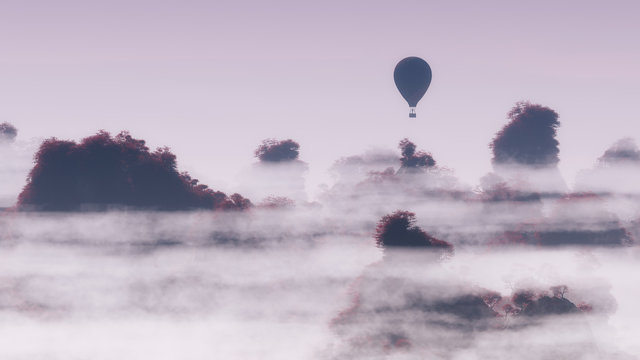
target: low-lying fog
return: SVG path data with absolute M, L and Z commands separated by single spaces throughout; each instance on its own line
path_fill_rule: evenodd
M 20 206 L 0 211 L 0 360 L 137 359 L 145 360 L 194 359 L 328 359 L 637 359 L 640 355 L 640 329 L 639 290 L 640 188 L 635 180 L 640 172 L 640 150 L 627 140 L 618 143 L 569 185 L 557 169 L 556 122 L 545 122 L 548 148 L 538 155 L 538 147 L 514 154 L 533 154 L 546 161 L 516 165 L 500 160 L 517 141 L 499 142 L 512 132 L 502 130 L 493 143 L 495 173 L 484 176 L 476 187 L 460 182 L 453 173 L 405 138 L 399 143 L 400 152 L 372 152 L 340 159 L 331 169 L 335 182 L 321 191 L 315 202 L 309 202 L 303 189 L 307 164 L 297 160 L 297 143 L 287 139 L 290 163 L 259 163 L 243 174 L 240 189 L 256 206 L 233 207 L 234 211 L 149 212 L 126 210 L 83 212 L 86 198 L 76 197 L 78 213 L 30 212 Z M 6 155 L 0 166 L 0 207 L 14 205 L 28 173 L 29 144 L 2 148 Z M 525 103 L 515 106 L 510 127 L 528 136 L 520 116 L 530 109 L 549 115 L 551 110 Z M 68 187 L 75 191 L 72 179 L 48 190 L 47 195 Z M 170 167 L 177 179 L 188 179 Z M 109 140 L 108 134 L 100 133 L 96 139 Z M 53 178 L 61 174 L 54 165 Z
M 453 255 L 440 259 L 416 251 L 391 268 L 420 284 L 427 296 L 437 298 L 441 289 L 468 291 L 479 288 L 496 291 L 506 298 L 519 288 L 547 289 L 558 284 L 569 286 L 564 297 L 577 304 L 587 304 L 593 309 L 574 316 L 550 316 L 533 325 L 508 327 L 509 318 L 498 319 L 495 326 L 470 332 L 418 320 L 411 311 L 382 314 L 349 325 L 350 329 L 335 330 L 334 320 L 353 304 L 359 280 L 382 275 L 391 255 L 376 247 L 373 235 L 378 217 L 355 213 L 352 219 L 332 215 L 321 207 L 298 207 L 294 210 L 253 210 L 248 213 L 216 213 L 206 212 L 160 213 L 119 211 L 83 214 L 3 213 L 0 219 L 0 359 L 336 359 L 359 358 L 538 359 L 553 355 L 556 348 L 582 359 L 630 359 L 640 355 L 636 334 L 640 334 L 640 312 L 637 305 L 640 252 L 636 247 L 576 247 L 494 246 L 480 238 L 477 242 L 459 241 L 457 234 L 446 237 L 456 248 Z M 396 325 L 420 340 L 405 350 L 382 352 L 350 349 L 353 334 Z M 453 221 L 435 221 L 435 211 L 427 208 L 416 211 L 420 227 L 444 234 Z M 479 223 L 459 222 L 455 234 L 478 233 Z M 374 294 L 368 301 L 394 302 L 394 293 Z M 440 207 L 455 213 L 456 204 Z M 494 223 L 484 232 L 494 232 L 499 225 Z

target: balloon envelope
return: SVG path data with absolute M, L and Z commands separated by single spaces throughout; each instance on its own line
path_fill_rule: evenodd
M 407 57 L 399 62 L 396 66 L 394 72 L 394 78 L 396 86 L 403 97 L 408 103 L 410 107 L 415 107 L 419 101 L 425 94 L 431 82 L 432 76 L 431 68 L 426 61 L 418 57 Z

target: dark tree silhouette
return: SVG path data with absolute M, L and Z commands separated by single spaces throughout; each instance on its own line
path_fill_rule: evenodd
M 427 311 L 434 311 L 440 313 L 454 315 L 465 320 L 472 321 L 491 318 L 495 317 L 497 313 L 484 301 L 483 297 L 472 294 L 468 294 L 458 296 L 448 299 L 436 302 L 435 304 L 423 305 L 423 309 Z
M 230 195 L 228 200 L 223 203 L 223 208 L 226 210 L 247 210 L 253 207 L 252 202 L 248 199 L 237 193 Z
M 553 293 L 553 297 L 543 293 L 537 293 L 531 290 L 518 290 L 512 297 L 512 302 L 517 309 L 516 315 L 528 316 L 532 317 L 552 315 L 557 315 L 579 313 L 581 309 L 564 297 L 564 293 L 569 289 L 566 285 L 559 285 L 550 288 Z M 505 309 L 505 314 L 508 314 L 509 309 Z M 515 308 L 511 307 L 511 310 Z
M 406 211 L 397 211 L 393 213 L 385 216 L 377 224 L 375 237 L 377 245 L 382 248 L 395 247 L 427 247 L 440 248 L 449 251 L 453 249 L 452 245 L 446 242 L 430 236 L 415 224 L 416 221 L 414 213 Z
M 420 279 L 395 271 L 409 266 L 413 269 L 418 269 L 430 259 L 429 254 L 414 249 L 419 248 L 434 248 L 441 251 L 452 252 L 452 247 L 449 243 L 433 238 L 415 225 L 415 214 L 407 211 L 397 211 L 383 217 L 377 225 L 375 238 L 378 245 L 386 250 L 402 248 L 410 251 L 389 252 L 383 259 L 367 268 L 354 284 L 354 295 L 352 305 L 344 311 L 340 312 L 332 322 L 332 326 L 340 337 L 344 338 L 352 349 L 370 349 L 374 353 L 380 350 L 387 352 L 418 344 L 422 347 L 427 343 L 432 347 L 438 347 L 444 344 L 432 342 L 433 338 L 424 335 L 429 331 L 452 330 L 463 332 L 466 339 L 471 331 L 489 328 L 499 314 L 490 307 L 499 301 L 501 295 L 484 291 L 479 294 L 454 280 L 448 281 L 444 284 L 438 281 L 432 282 L 426 277 Z M 404 325 L 409 317 L 411 325 L 424 326 L 424 331 L 408 331 Z
M 489 147 L 493 150 L 493 156 L 492 163 L 497 164 L 515 164 L 531 166 L 549 166 L 558 164 L 559 144 L 556 138 L 556 129 L 560 124 L 557 113 L 550 108 L 527 102 L 518 102 L 508 114 L 510 122 L 499 131 Z
M 626 138 L 619 140 L 615 143 L 597 160 L 600 165 L 610 165 L 628 163 L 640 164 L 640 152 L 634 140 L 630 138 Z
M 516 306 L 522 310 L 525 310 L 529 305 L 535 301 L 536 296 L 534 292 L 529 290 L 521 290 L 517 292 L 512 296 L 512 301 L 515 305 Z
M 550 288 L 551 292 L 552 292 L 554 297 L 560 298 L 564 298 L 564 294 L 568 291 L 568 286 L 564 285 L 557 285 L 559 286 L 554 286 Z
M 254 154 L 261 162 L 282 162 L 296 160 L 299 154 L 299 144 L 291 139 L 283 140 L 269 139 L 265 139 L 259 147 L 255 150 Z
M 0 143 L 3 142 L 9 142 L 14 140 L 17 135 L 17 129 L 11 124 L 7 122 L 2 122 L 4 123 L 0 123 Z
M 401 159 L 402 169 L 413 169 L 426 168 L 431 167 L 437 165 L 431 154 L 421 151 L 416 152 L 416 145 L 408 139 L 406 138 L 401 140 L 398 146 L 400 148 L 402 156 Z
M 545 296 L 540 297 L 529 305 L 524 310 L 522 314 L 526 316 L 535 316 L 558 315 L 576 313 L 580 312 L 578 307 L 570 301 L 564 298 Z
M 19 196 L 18 205 L 21 209 L 34 209 L 46 211 L 73 211 L 85 208 L 103 209 L 109 206 L 120 206 L 161 210 L 214 209 L 247 209 L 251 203 L 236 193 L 230 198 L 223 193 L 213 190 L 191 178 L 188 173 L 179 173 L 177 169 L 176 156 L 166 147 L 150 152 L 144 140 L 135 139 L 126 132 L 122 132 L 113 138 L 108 132 L 100 131 L 96 135 L 85 138 L 79 143 L 52 138 L 44 141 L 35 156 L 35 165 L 29 174 L 28 182 Z

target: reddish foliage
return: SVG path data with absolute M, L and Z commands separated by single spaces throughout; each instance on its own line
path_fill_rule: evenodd
M 250 209 L 253 205 L 249 199 L 245 198 L 238 193 L 234 193 L 226 199 L 222 205 L 223 210 L 233 210 L 242 211 Z
M 213 190 L 191 178 L 188 173 L 178 173 L 177 168 L 176 157 L 166 146 L 151 153 L 143 140 L 135 139 L 126 132 L 122 132 L 113 138 L 108 132 L 100 131 L 96 135 L 85 138 L 79 143 L 52 138 L 44 141 L 35 157 L 35 165 L 29 175 L 28 182 L 19 196 L 18 206 L 24 209 L 33 208 L 46 211 L 74 211 L 86 206 L 101 209 L 111 205 L 162 210 L 182 210 L 199 208 L 208 209 L 244 209 L 250 206 L 250 202 L 238 195 L 234 198 L 228 198 L 224 193 Z
M 254 152 L 255 156 L 264 162 L 279 162 L 297 160 L 299 153 L 299 144 L 291 139 L 284 140 L 266 139 L 262 143 Z
M 440 248 L 450 252 L 453 248 L 452 245 L 444 241 L 432 237 L 415 225 L 416 220 L 414 213 L 406 211 L 397 211 L 393 213 L 385 216 L 378 222 L 376 229 L 376 242 L 379 247 L 427 247 Z
M 510 122 L 499 131 L 490 145 L 494 155 L 492 160 L 494 164 L 506 164 L 513 163 L 532 166 L 546 166 L 558 164 L 559 144 L 556 138 L 556 130 L 559 125 L 558 114 L 551 109 L 540 105 L 527 102 L 518 102 L 508 114 Z

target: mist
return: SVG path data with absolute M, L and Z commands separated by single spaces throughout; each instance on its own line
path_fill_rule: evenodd
M 10 142 L 6 141 L 0 141 L 0 208 L 13 206 L 16 203 L 18 195 L 25 184 L 29 171 L 33 164 L 33 156 L 39 145 L 39 141 L 35 140 L 25 141 L 18 139 Z
M 509 358 L 634 359 L 640 354 L 634 335 L 640 332 L 636 307 L 640 215 L 635 189 L 616 185 L 624 174 L 632 178 L 635 164 L 615 160 L 635 151 L 628 140 L 607 153 L 573 183 L 563 178 L 557 168 L 556 122 L 546 134 L 548 149 L 537 157 L 528 157 L 525 150 L 516 160 L 505 155 L 528 119 L 527 104 L 518 104 L 511 123 L 498 135 L 493 170 L 475 184 L 466 184 L 424 146 L 401 138 L 396 149 L 377 149 L 336 159 L 330 173 L 334 181 L 312 200 L 303 186 L 309 165 L 298 157 L 299 144 L 291 140 L 265 140 L 256 151 L 257 162 L 239 176 L 238 192 L 230 196 L 208 190 L 177 169 L 175 157 L 167 149 L 158 154 L 171 154 L 170 171 L 189 191 L 207 191 L 221 206 L 149 209 L 125 203 L 87 209 L 82 207 L 83 192 L 74 193 L 81 211 L 41 211 L 7 206 L 0 215 L 0 337 L 6 342 L 0 348 L 2 359 L 169 359 L 250 358 L 273 359 L 505 359 Z M 12 152 L 3 163 L 6 174 L 1 185 L 13 205 L 29 171 L 27 152 L 14 142 L 3 149 Z M 81 167 L 76 176 L 100 193 L 102 180 Z M 533 107 L 537 111 L 558 116 L 547 108 Z M 155 183 L 144 180 L 134 191 Z
M 497 245 L 490 238 L 511 228 L 514 221 L 499 221 L 482 226 L 480 221 L 460 222 L 490 211 L 478 204 L 449 200 L 411 209 L 417 213 L 417 225 L 455 245 L 454 254 L 442 257 L 418 249 L 408 252 L 377 248 L 373 235 L 377 219 L 368 208 L 344 220 L 344 214 L 325 206 L 250 210 L 244 213 L 115 211 L 94 213 L 25 213 L 5 211 L 0 219 L 1 240 L 0 335 L 5 341 L 0 350 L 2 359 L 126 358 L 131 359 L 200 359 L 223 356 L 227 358 L 301 359 L 384 358 L 413 359 L 428 355 L 438 358 L 539 358 L 550 355 L 584 359 L 627 359 L 640 354 L 634 335 L 640 330 L 635 302 L 638 291 L 633 275 L 637 270 L 637 247 Z M 407 295 L 416 291 L 431 302 L 491 290 L 507 299 L 519 288 L 544 292 L 559 284 L 569 287 L 564 297 L 575 304 L 587 304 L 591 310 L 574 315 L 550 315 L 531 323 L 514 323 L 503 315 L 489 319 L 485 325 L 471 329 L 454 318 L 433 318 L 406 307 Z M 383 304 L 400 310 L 352 319 L 340 327 L 335 320 L 352 307 L 355 294 L 361 294 L 362 305 L 376 308 Z M 375 335 L 382 330 L 408 334 L 412 344 L 405 348 L 353 341 L 363 334 Z M 509 204 L 514 211 L 530 212 Z

